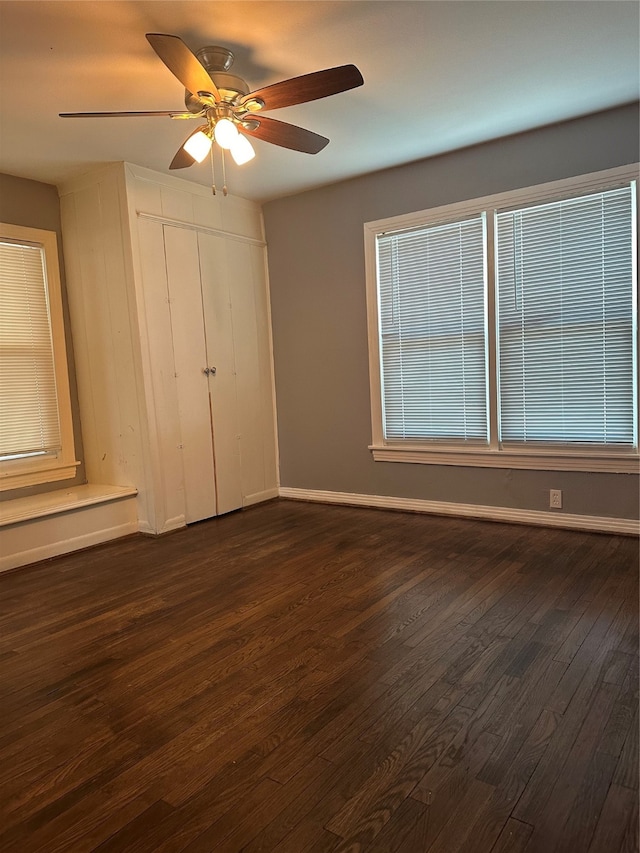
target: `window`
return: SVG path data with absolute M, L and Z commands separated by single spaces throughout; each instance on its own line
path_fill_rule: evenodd
M 374 455 L 377 460 L 535 468 L 550 467 L 571 470 L 637 470 L 638 451 L 636 221 L 635 169 L 621 169 L 365 225 Z
M 3 224 L 0 228 L 0 486 L 2 490 L 72 478 L 76 471 L 58 262 L 55 232 Z

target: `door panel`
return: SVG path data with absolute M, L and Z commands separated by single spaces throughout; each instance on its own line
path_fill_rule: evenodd
M 152 460 L 154 504 L 149 510 L 149 523 L 157 533 L 184 524 L 184 482 L 180 444 L 180 426 L 177 414 L 177 392 L 171 344 L 171 319 L 167 304 L 168 294 L 167 273 L 164 258 L 163 230 L 160 223 L 140 218 L 138 226 L 145 322 L 142 345 L 148 349 L 148 359 L 142 368 L 149 373 L 145 380 L 152 392 L 152 410 L 149 414 L 149 450 Z
M 197 238 L 199 249 L 207 357 L 209 365 L 216 368 L 216 373 L 209 380 L 215 461 L 217 505 L 218 515 L 242 507 L 240 443 L 236 386 L 236 370 L 234 350 L 234 335 L 231 308 L 230 287 L 234 279 L 234 251 L 235 241 L 222 238 L 206 233 L 198 233 Z
M 213 444 L 209 396 L 209 376 L 202 371 L 208 365 L 204 329 L 197 235 L 193 231 L 164 225 L 164 243 L 170 305 L 173 350 L 176 378 L 184 476 L 186 512 L 187 524 L 216 515 L 217 511 Z

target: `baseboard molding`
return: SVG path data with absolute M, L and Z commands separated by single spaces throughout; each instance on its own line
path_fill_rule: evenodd
M 153 538 L 157 538 L 174 533 L 180 530 L 185 529 L 187 525 L 183 515 L 180 522 L 173 519 L 171 519 L 158 530 L 155 529 L 146 522 L 140 522 L 138 526 L 138 531 L 144 535 Z
M 276 498 L 280 496 L 280 491 L 278 487 L 274 487 L 274 488 L 266 490 L 243 497 L 243 507 L 247 507 L 259 503 Z
M 281 487 L 279 493 L 281 497 L 296 500 L 399 510 L 429 514 L 450 516 L 507 523 L 514 523 L 585 531 L 638 536 L 640 532 L 640 523 L 636 520 L 517 509 L 510 508 L 372 495 Z
M 103 543 L 114 539 L 133 534 L 138 532 L 138 526 L 137 521 L 130 521 L 114 527 L 92 531 L 83 535 L 47 543 L 28 550 L 23 550 L 18 553 L 0 557 L 0 572 L 17 568 Z

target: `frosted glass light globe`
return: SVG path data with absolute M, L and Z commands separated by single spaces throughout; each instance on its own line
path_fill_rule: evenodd
M 236 141 L 232 145 L 230 151 L 235 163 L 240 166 L 248 162 L 255 157 L 255 151 L 249 140 L 244 136 L 238 133 Z
M 230 119 L 222 118 L 216 124 L 214 134 L 216 142 L 224 149 L 230 149 L 238 137 L 238 132 L 236 126 Z
M 186 140 L 183 147 L 198 163 L 202 162 L 206 157 L 211 149 L 212 141 L 204 132 L 198 131 Z

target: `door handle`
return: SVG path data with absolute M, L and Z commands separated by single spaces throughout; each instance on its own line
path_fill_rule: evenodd
M 216 367 L 204 367 L 203 369 L 203 373 L 208 376 L 211 375 L 215 375 L 216 373 Z

